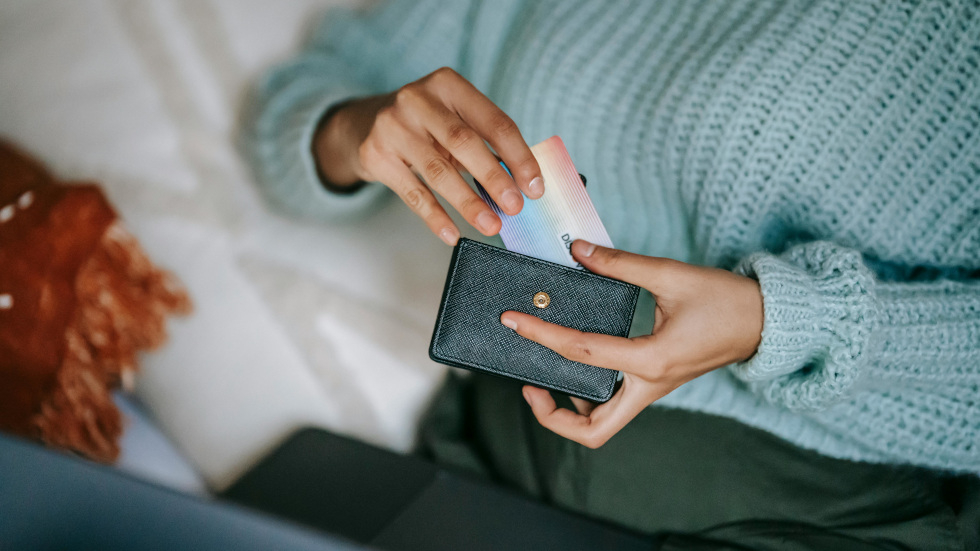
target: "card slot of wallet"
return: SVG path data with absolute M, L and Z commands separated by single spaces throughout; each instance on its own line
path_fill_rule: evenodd
M 612 396 L 618 374 L 611 370 L 568 360 L 548 348 L 524 338 L 500 323 L 500 315 L 507 310 L 520 311 L 557 324 L 583 331 L 627 337 L 639 294 L 639 287 L 586 271 L 567 267 L 463 238 L 455 247 L 429 350 L 430 357 L 435 361 L 453 366 L 495 374 L 597 402 L 604 402 Z

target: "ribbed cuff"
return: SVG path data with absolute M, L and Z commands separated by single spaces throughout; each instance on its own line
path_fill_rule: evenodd
M 350 99 L 370 94 L 367 90 L 351 86 L 331 87 L 329 92 L 308 90 L 298 94 L 281 94 L 265 107 L 251 136 L 246 136 L 253 142 L 246 145 L 247 152 L 255 166 L 263 193 L 272 204 L 291 214 L 311 218 L 335 220 L 357 218 L 370 211 L 377 202 L 389 193 L 386 187 L 375 183 L 367 184 L 354 193 L 332 193 L 324 186 L 319 176 L 312 148 L 314 136 L 322 118 L 332 106 Z
M 765 253 L 753 254 L 741 262 L 735 272 L 759 280 L 764 302 L 764 322 L 761 344 L 751 360 L 730 366 L 733 373 L 770 402 L 795 410 L 815 410 L 825 408 L 841 399 L 852 389 L 869 360 L 879 317 L 874 292 L 874 279 L 858 252 L 825 242 L 816 242 L 795 247 L 779 257 Z

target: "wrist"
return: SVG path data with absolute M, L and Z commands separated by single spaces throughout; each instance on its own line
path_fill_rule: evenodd
M 357 174 L 355 167 L 356 145 L 352 144 L 352 124 L 350 118 L 349 107 L 352 102 L 348 101 L 336 105 L 326 112 L 319 122 L 312 142 L 312 152 L 321 184 L 329 191 L 336 193 L 351 193 L 361 188 L 365 183 Z
M 741 283 L 741 302 L 739 310 L 742 314 L 742 326 L 744 330 L 744 336 L 739 354 L 739 361 L 748 361 L 756 354 L 761 343 L 764 323 L 764 310 L 763 297 L 760 284 L 757 280 L 743 276 Z

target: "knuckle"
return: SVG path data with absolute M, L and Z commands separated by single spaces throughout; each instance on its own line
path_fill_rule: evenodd
M 587 435 L 583 438 L 581 443 L 586 447 L 592 449 L 597 449 L 603 446 L 608 440 L 606 436 L 601 434 L 597 432 L 594 432 Z
M 490 122 L 490 128 L 494 135 L 500 138 L 508 138 L 519 132 L 516 123 L 508 116 L 501 113 L 493 117 Z
M 373 140 L 367 139 L 358 146 L 357 151 L 358 160 L 363 168 L 367 168 L 371 167 L 377 162 L 381 156 L 377 146 Z
M 477 136 L 473 130 L 464 124 L 456 123 L 458 124 L 452 124 L 447 130 L 447 146 L 451 149 L 460 149 L 472 142 Z
M 395 92 L 394 99 L 394 105 L 401 107 L 415 103 L 418 99 L 420 95 L 420 91 L 415 83 L 410 83 L 400 88 Z
M 504 170 L 497 168 L 490 172 L 482 179 L 480 181 L 488 186 L 488 189 L 499 189 L 503 190 L 507 187 L 511 186 L 512 179 Z
M 452 170 L 452 168 L 447 160 L 440 157 L 435 157 L 425 162 L 424 167 L 423 166 L 424 174 L 432 181 L 440 181 L 446 178 Z
M 540 173 L 540 169 L 536 161 L 533 156 L 530 155 L 519 161 L 516 167 L 516 174 L 520 174 L 529 179 Z M 512 171 L 515 170 L 512 166 Z
M 446 81 L 455 79 L 459 77 L 458 73 L 452 68 L 447 66 L 444 66 L 437 69 L 430 74 L 430 76 L 433 80 L 445 82 Z
M 424 192 L 416 187 L 404 193 L 403 200 L 413 211 L 419 212 L 421 211 L 426 202 L 426 197 Z
M 580 360 L 586 360 L 592 357 L 592 352 L 590 347 L 583 334 L 580 334 L 565 341 L 561 347 L 561 355 L 567 359 L 575 361 Z
M 687 269 L 690 265 L 671 259 L 660 259 L 657 266 L 657 271 L 660 276 L 668 279 L 681 278 L 686 278 L 689 282 L 692 278 L 692 274 Z
M 608 267 L 617 267 L 625 261 L 627 253 L 619 249 L 604 249 L 605 254 L 600 257 L 600 260 Z
M 385 133 L 393 127 L 398 124 L 397 108 L 393 106 L 386 106 L 379 110 L 375 117 L 373 128 L 376 129 L 383 133 Z
M 469 213 L 475 216 L 482 209 L 486 208 L 486 204 L 479 197 L 471 196 L 462 200 L 459 206 L 459 210 L 465 216 Z

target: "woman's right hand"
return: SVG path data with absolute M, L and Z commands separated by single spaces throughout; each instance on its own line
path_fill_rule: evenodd
M 460 171 L 467 171 L 475 177 L 506 214 L 517 214 L 523 206 L 522 192 L 532 199 L 539 198 L 545 190 L 540 168 L 514 122 L 475 87 L 452 69 L 442 68 L 391 93 L 354 100 L 340 107 L 319 130 L 313 144 L 318 169 L 332 185 L 341 188 L 363 181 L 379 181 L 394 191 L 426 223 L 430 230 L 448 244 L 455 245 L 460 235 L 454 223 L 437 201 L 433 192 L 442 196 L 472 225 L 484 235 L 494 235 L 501 229 L 500 219 L 461 177 Z M 500 165 L 488 142 L 513 173 L 513 179 Z

